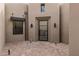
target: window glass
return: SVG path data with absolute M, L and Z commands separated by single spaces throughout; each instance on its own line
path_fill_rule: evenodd
M 13 21 L 13 34 L 23 34 L 23 22 L 21 21 Z
M 48 21 L 41 21 L 40 19 L 39 26 L 39 40 L 42 40 L 47 41 L 48 39 Z
M 41 3 L 41 12 L 45 12 L 45 4 L 43 3 Z

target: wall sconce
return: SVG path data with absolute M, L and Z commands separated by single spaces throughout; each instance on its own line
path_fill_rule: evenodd
M 54 24 L 54 28 L 56 28 L 57 27 L 55 22 Z
M 31 24 L 30 27 L 33 28 L 33 24 Z

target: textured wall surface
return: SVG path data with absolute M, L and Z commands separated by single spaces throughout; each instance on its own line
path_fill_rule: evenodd
M 1 3 L 0 4 L 0 51 L 1 51 L 4 45 L 5 39 L 5 7 L 4 9 L 5 5 Z
M 61 11 L 61 40 L 63 43 L 67 43 L 68 45 L 69 41 L 69 23 L 70 11 L 69 4 L 65 3 L 66 4 L 62 4 L 60 5 Z
M 40 4 L 29 4 L 29 9 L 28 7 L 29 13 L 28 11 L 29 21 L 29 38 L 30 40 L 34 40 L 34 41 L 38 40 L 38 32 L 37 34 L 38 28 L 37 29 L 38 25 L 37 22 L 38 22 L 36 18 L 35 17 L 49 16 L 51 16 L 51 17 L 48 22 L 48 34 L 49 36 L 48 37 L 49 41 L 54 42 L 59 42 L 59 5 L 57 4 L 45 4 L 45 8 L 46 8 L 44 13 L 41 13 Z M 54 23 L 58 24 L 57 25 L 57 26 L 54 30 Z M 33 28 L 30 27 L 30 24 L 33 24 Z
M 75 55 L 79 56 L 79 4 L 77 3 L 75 4 L 70 4 L 70 16 L 69 29 L 69 35 L 70 49 L 70 55 Z
M 10 17 L 12 14 L 13 12 L 13 16 L 18 17 L 24 17 L 24 12 L 27 11 L 27 7 L 26 9 L 27 5 L 26 4 L 22 4 L 13 3 L 9 4 L 6 4 L 5 8 L 6 6 L 5 10 L 6 14 L 6 41 L 14 41 L 21 40 L 25 40 L 25 23 L 23 23 L 23 28 L 24 26 L 23 30 L 23 34 L 21 35 L 13 35 L 13 23 L 14 22 L 10 21 Z
M 29 30 L 28 31 L 28 35 L 27 33 L 26 38 L 28 36 L 29 36 L 29 40 L 31 40 L 31 39 L 36 41 L 37 39 L 38 41 L 38 21 L 35 17 L 50 16 L 52 17 L 48 20 L 48 28 L 49 26 L 48 31 L 48 33 L 49 37 L 48 35 L 49 41 L 51 41 L 56 42 L 54 41 L 59 42 L 59 36 L 60 38 L 59 33 L 59 26 L 60 28 L 59 24 L 60 20 L 58 19 L 60 19 L 59 15 L 60 17 L 59 4 L 53 4 L 49 3 L 51 4 L 46 4 L 45 9 L 46 7 L 45 12 L 41 13 L 40 4 L 36 3 L 38 4 L 28 4 L 28 22 L 27 20 L 28 24 L 29 22 L 27 30 L 28 28 Z M 6 13 L 6 37 L 7 41 L 14 40 L 20 40 L 24 39 L 22 40 L 26 39 L 22 37 L 26 37 L 24 35 L 19 35 L 19 38 L 17 34 L 16 36 L 14 35 L 13 37 L 12 27 L 13 29 L 12 24 L 11 20 L 10 22 L 10 17 L 13 12 L 15 17 L 16 16 L 17 18 L 17 16 L 22 17 L 23 17 L 24 11 L 26 11 L 27 13 L 27 4 L 6 4 L 6 11 L 5 9 Z M 62 37 L 61 35 L 62 41 L 62 42 L 67 43 L 69 43 L 69 31 L 68 33 L 69 29 L 68 30 L 69 26 L 68 24 L 69 20 L 69 4 L 61 4 L 61 28 L 62 32 L 61 30 Z M 52 24 L 56 23 L 57 25 L 56 29 L 54 29 L 54 25 Z M 33 28 L 30 28 L 30 24 L 34 24 L 33 25 Z

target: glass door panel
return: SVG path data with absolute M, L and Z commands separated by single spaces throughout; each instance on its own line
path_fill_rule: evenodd
M 43 41 L 47 41 L 48 39 L 48 21 L 39 21 L 39 40 Z

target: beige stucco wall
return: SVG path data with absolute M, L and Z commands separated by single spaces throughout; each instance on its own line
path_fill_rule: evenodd
M 40 10 L 40 4 L 39 3 L 35 4 L 36 3 L 32 4 L 28 4 L 28 8 L 27 7 L 27 4 L 16 4 L 10 3 L 12 4 L 6 4 L 6 11 L 5 9 L 6 13 L 6 39 L 7 41 L 18 40 L 22 40 L 23 39 L 24 41 L 25 37 L 24 35 L 14 35 L 12 34 L 12 30 L 13 26 L 12 28 L 12 22 L 10 21 L 10 17 L 13 12 L 14 14 L 14 16 L 19 17 L 17 16 L 22 17 L 23 17 L 24 12 L 26 11 L 27 13 L 27 8 L 28 10 L 28 21 L 26 23 L 28 23 L 29 23 L 27 26 L 27 24 L 26 25 L 27 30 L 28 30 L 28 34 L 26 34 L 26 37 L 29 36 L 30 41 L 31 39 L 36 41 L 37 39 L 38 41 L 38 22 L 36 18 L 35 17 L 47 16 L 51 16 L 51 17 L 48 22 L 48 23 L 49 29 L 48 27 L 49 33 L 48 31 L 49 37 L 48 36 L 50 42 L 51 41 L 56 42 L 54 41 L 59 42 L 59 23 L 60 19 L 59 21 L 60 17 L 59 18 L 60 14 L 59 10 L 60 11 L 59 9 L 59 5 L 61 5 L 61 28 L 62 32 L 61 30 L 62 37 L 61 35 L 62 41 L 62 42 L 67 43 L 69 42 L 69 37 L 68 33 L 69 35 L 68 29 L 69 31 L 68 27 L 69 17 L 69 4 L 53 4 L 55 3 L 50 4 L 52 3 L 46 4 L 46 9 L 44 13 L 41 13 Z M 53 25 L 56 21 L 57 27 L 58 28 L 54 29 Z M 32 22 L 34 26 L 33 28 L 30 28 L 30 25 Z M 25 34 L 25 29 L 24 32 Z M 27 18 L 26 19 L 27 21 Z M 28 26 L 28 28 L 27 27 Z
M 47 2 L 46 7 L 46 9 L 44 13 L 41 13 L 40 8 L 40 4 L 32 4 L 34 3 L 28 5 L 28 11 L 29 9 L 28 14 L 29 18 L 28 16 L 29 20 L 28 19 L 29 23 L 29 28 L 28 26 L 29 30 L 29 33 L 28 31 L 29 35 L 29 39 L 34 41 L 38 40 L 38 32 L 37 34 L 38 29 L 36 28 L 38 28 L 37 19 L 35 17 L 47 16 L 51 16 L 51 19 L 49 19 L 48 23 L 49 21 L 48 28 L 49 26 L 48 32 L 49 38 L 48 36 L 49 41 L 54 42 L 59 42 L 59 5 L 57 4 L 53 4 L 49 3 L 49 5 Z M 57 28 L 55 30 L 53 26 L 54 22 L 55 23 L 57 24 Z M 30 27 L 30 24 L 33 24 L 33 28 Z
M 27 5 L 26 4 L 14 3 L 8 3 L 7 5 L 7 2 L 5 7 L 6 17 L 6 40 L 9 41 L 14 41 L 21 40 L 25 40 L 25 23 L 23 23 L 24 28 L 23 29 L 23 34 L 21 35 L 13 35 L 13 24 L 11 20 L 10 22 L 10 16 L 11 16 L 13 12 L 14 15 L 12 16 L 19 17 L 24 17 L 24 12 L 28 11 L 27 10 Z
M 4 45 L 5 41 L 5 5 L 2 3 L 0 3 L 0 51 L 1 51 Z
M 69 29 L 69 35 L 70 49 L 70 55 L 78 55 L 79 57 L 79 3 L 73 3 L 75 4 L 70 4 L 70 16 Z
M 63 3 L 65 4 L 61 4 L 60 6 L 61 12 L 60 10 L 61 14 L 61 40 L 63 43 L 67 43 L 68 45 L 69 41 L 69 24 L 70 12 L 69 4 L 67 3 Z

